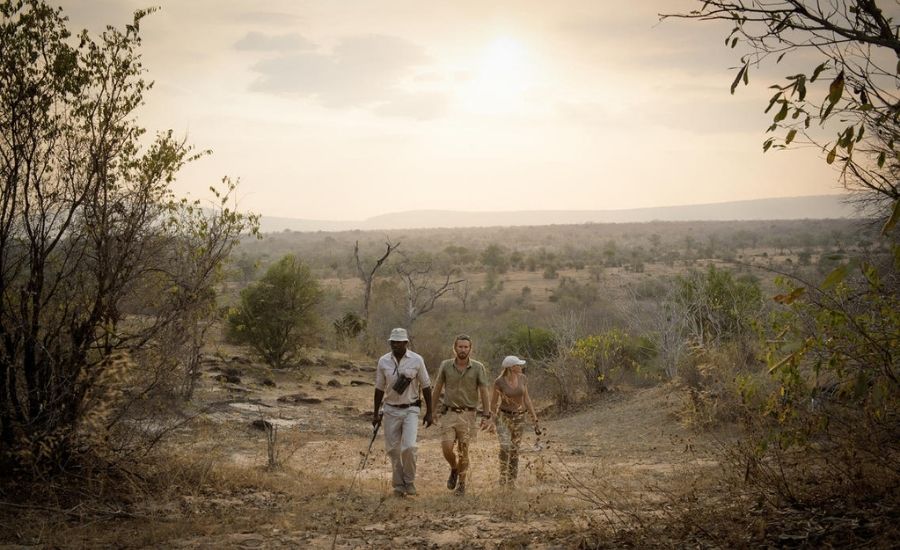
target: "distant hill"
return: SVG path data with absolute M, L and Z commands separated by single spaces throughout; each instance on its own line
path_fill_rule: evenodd
M 325 231 L 372 230 L 454 227 L 528 226 L 592 223 L 628 223 L 658 221 L 705 221 L 856 218 L 855 210 L 846 203 L 847 195 L 818 195 L 799 197 L 759 199 L 706 204 L 614 210 L 556 210 L 489 212 L 473 212 L 442 210 L 419 210 L 385 214 L 359 221 L 337 221 L 285 218 L 262 216 L 261 225 L 262 232 L 299 231 Z

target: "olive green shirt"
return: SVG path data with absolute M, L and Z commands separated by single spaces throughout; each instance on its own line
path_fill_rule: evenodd
M 438 370 L 434 385 L 437 385 L 438 381 L 442 381 L 444 386 L 442 404 L 451 407 L 459 407 L 476 408 L 479 403 L 479 387 L 490 387 L 485 366 L 478 361 L 470 360 L 469 365 L 461 372 L 456 368 L 454 359 L 443 360 Z

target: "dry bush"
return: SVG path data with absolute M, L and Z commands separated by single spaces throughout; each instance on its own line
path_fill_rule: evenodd
M 680 417 L 682 421 L 688 425 L 703 429 L 710 429 L 725 423 L 735 422 L 745 417 L 750 401 L 756 402 L 762 391 L 761 387 L 769 388 L 773 386 L 772 382 L 766 378 L 765 372 L 748 361 L 743 345 L 731 345 L 727 344 L 716 347 L 693 346 L 678 369 L 678 381 L 688 390 Z

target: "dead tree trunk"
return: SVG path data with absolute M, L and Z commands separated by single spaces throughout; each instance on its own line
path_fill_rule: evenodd
M 387 260 L 391 253 L 400 246 L 400 243 L 393 244 L 387 239 L 385 252 L 375 263 L 371 268 L 364 267 L 359 252 L 359 242 L 355 241 L 354 252 L 354 256 L 359 277 L 363 283 L 364 287 L 363 292 L 363 307 L 362 312 L 366 327 L 368 326 L 369 316 L 369 308 L 373 283 L 377 272 Z
M 444 276 L 443 281 L 432 282 L 433 265 L 429 262 L 420 262 L 408 260 L 397 266 L 396 270 L 403 280 L 407 289 L 407 327 L 411 326 L 417 318 L 433 309 L 437 300 L 442 296 L 455 288 L 458 284 L 463 283 L 465 279 L 450 280 L 456 271 L 452 270 Z

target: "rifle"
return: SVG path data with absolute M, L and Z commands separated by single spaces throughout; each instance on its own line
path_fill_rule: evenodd
M 363 469 L 372 450 L 372 448 L 376 438 L 381 425 L 381 420 L 380 418 L 374 426 L 372 436 L 366 452 L 362 459 L 359 467 L 357 473 Z

